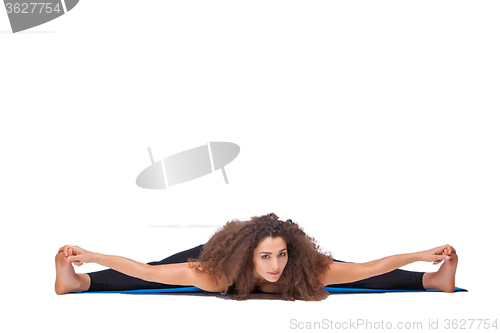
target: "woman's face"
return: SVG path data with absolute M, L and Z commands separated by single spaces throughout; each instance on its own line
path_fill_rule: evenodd
M 274 282 L 278 281 L 282 274 L 288 260 L 287 245 L 283 238 L 279 236 L 274 238 L 270 236 L 261 241 L 255 249 L 253 254 L 254 274 L 255 279 L 260 277 L 270 282 Z

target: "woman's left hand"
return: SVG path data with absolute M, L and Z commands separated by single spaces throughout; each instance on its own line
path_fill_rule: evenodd
M 451 246 L 449 244 L 438 247 L 425 251 L 420 252 L 422 261 L 433 262 L 434 266 L 440 263 L 444 260 L 451 260 L 451 255 L 452 253 L 456 253 L 456 250 Z

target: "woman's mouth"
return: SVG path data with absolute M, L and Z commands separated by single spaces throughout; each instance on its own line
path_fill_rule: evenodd
M 279 270 L 278 272 L 269 272 L 269 274 L 274 275 L 278 275 L 279 274 Z

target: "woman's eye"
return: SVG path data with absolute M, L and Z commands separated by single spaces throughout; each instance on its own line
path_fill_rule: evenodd
M 278 255 L 282 257 L 286 256 L 286 252 L 282 252 Z M 264 255 L 260 257 L 263 259 L 268 259 L 269 257 L 269 255 Z

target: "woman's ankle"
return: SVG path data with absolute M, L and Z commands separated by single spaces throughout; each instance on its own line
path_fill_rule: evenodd
M 425 272 L 422 278 L 422 282 L 424 289 L 428 290 L 432 289 L 436 289 L 434 282 L 435 273 Z

